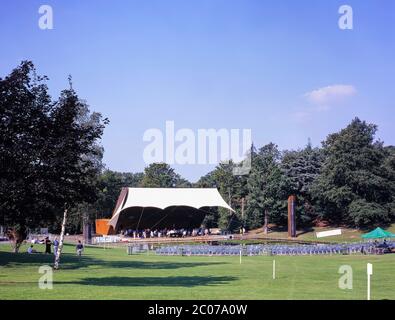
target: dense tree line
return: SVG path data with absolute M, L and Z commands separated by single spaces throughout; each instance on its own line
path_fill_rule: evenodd
M 243 224 L 246 228 L 257 228 L 264 224 L 265 212 L 270 222 L 282 226 L 286 226 L 287 218 L 287 199 L 289 195 L 297 195 L 297 225 L 302 226 L 310 226 L 322 221 L 330 224 L 364 228 L 388 224 L 395 219 L 395 148 L 391 146 L 384 146 L 383 142 L 374 139 L 378 127 L 355 118 L 346 128 L 337 133 L 330 134 L 322 144 L 322 148 L 313 148 L 310 142 L 301 150 L 287 150 L 280 152 L 275 144 L 271 143 L 257 150 L 252 146 L 251 151 L 252 167 L 249 176 L 232 177 L 231 171 L 227 166 L 221 165 L 200 180 L 197 185 L 218 187 L 224 198 L 228 200 L 237 211 L 239 226 Z M 220 210 L 218 219 L 213 219 L 219 227 L 226 227 L 227 216 L 223 217 Z M 244 219 L 241 215 L 240 199 L 245 198 L 246 202 Z
M 287 225 L 287 197 L 294 194 L 297 198 L 297 223 L 299 227 L 308 227 L 322 222 L 334 225 L 343 225 L 362 228 L 385 225 L 393 221 L 395 216 L 395 147 L 384 146 L 383 142 L 375 140 L 376 126 L 356 118 L 340 132 L 328 135 L 321 148 L 313 147 L 309 141 L 304 149 L 280 151 L 273 142 L 258 149 L 253 145 L 250 150 L 251 160 L 251 170 L 248 175 L 240 176 L 233 175 L 234 163 L 220 164 L 212 171 L 202 177 L 195 183 L 190 183 L 175 173 L 169 165 L 162 163 L 149 165 L 143 173 L 137 174 L 139 178 L 129 183 L 125 179 L 130 173 L 119 174 L 109 171 L 103 172 L 103 178 L 109 175 L 118 176 L 118 183 L 105 187 L 112 190 L 107 202 L 110 206 L 100 211 L 109 218 L 121 185 L 145 187 L 216 187 L 223 197 L 237 212 L 232 213 L 224 209 L 211 209 L 211 214 L 207 214 L 203 224 L 209 227 L 218 227 L 235 231 L 243 226 L 249 229 L 262 227 L 266 216 L 269 223 L 282 227 Z
M 265 220 L 280 227 L 287 224 L 287 199 L 289 195 L 297 196 L 297 225 L 308 226 L 321 222 L 364 228 L 387 224 L 393 221 L 395 216 L 395 149 L 374 138 L 378 127 L 355 118 L 345 129 L 327 136 L 321 147 L 313 148 L 310 142 L 301 150 L 279 150 L 275 144 L 271 143 L 259 148 L 253 145 L 250 150 L 251 168 L 249 175 L 238 176 L 233 174 L 234 163 L 221 163 L 213 170 L 194 183 L 189 182 L 174 171 L 167 163 L 153 163 L 140 173 L 122 173 L 104 169 L 102 162 L 103 149 L 100 145 L 100 140 L 108 120 L 95 112 L 91 113 L 87 104 L 78 97 L 70 82 L 70 88 L 62 91 L 58 99 L 53 100 L 48 93 L 47 78 L 38 76 L 32 62 L 25 61 L 0 82 L 0 224 L 7 227 L 10 238 L 14 240 L 16 252 L 28 229 L 50 226 L 51 231 L 58 231 L 68 211 L 67 232 L 81 232 L 83 225 L 97 218 L 110 217 L 120 191 L 121 187 L 215 187 L 236 212 L 232 213 L 224 209 L 211 209 L 203 222 L 206 227 L 217 227 L 234 231 L 243 226 L 248 229 L 262 227 Z

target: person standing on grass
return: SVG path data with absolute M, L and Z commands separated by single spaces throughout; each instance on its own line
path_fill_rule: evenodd
M 83 246 L 80 240 L 79 240 L 77 245 L 76 246 L 76 251 L 78 256 L 81 256 L 82 255 L 83 247 Z
M 56 255 L 58 250 L 59 242 L 57 238 L 56 237 L 53 243 L 54 249 L 54 253 L 56 257 Z
M 49 237 L 46 237 L 44 242 L 45 244 L 45 254 L 51 254 L 51 240 L 50 242 Z

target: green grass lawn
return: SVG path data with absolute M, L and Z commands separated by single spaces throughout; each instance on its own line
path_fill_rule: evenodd
M 29 255 L 25 253 L 16 254 L 10 253 L 10 246 L 2 244 L 0 248 L 0 299 L 366 299 L 366 263 L 372 262 L 374 270 L 372 281 L 372 299 L 395 299 L 395 255 L 375 256 L 307 256 L 275 257 L 277 268 L 277 279 L 272 279 L 272 256 L 244 257 L 241 266 L 238 257 L 199 257 L 157 256 L 153 253 L 128 256 L 125 249 L 86 248 L 84 256 L 80 258 L 74 255 L 74 246 L 66 246 L 65 253 L 62 257 L 62 270 L 54 272 L 54 286 L 52 290 L 43 290 L 38 288 L 38 280 L 42 275 L 38 273 L 39 266 L 53 263 L 53 257 L 41 254 Z M 353 290 L 342 290 L 337 287 L 340 276 L 337 271 L 341 265 L 350 265 L 353 269 Z M 27 247 L 22 247 L 21 252 L 25 252 Z M 44 249 L 36 245 L 38 250 Z

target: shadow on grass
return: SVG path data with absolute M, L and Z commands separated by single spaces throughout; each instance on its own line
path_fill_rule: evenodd
M 66 270 L 70 270 L 89 267 L 100 268 L 119 268 L 142 269 L 173 269 L 193 267 L 206 266 L 212 266 L 221 264 L 225 264 L 222 262 L 177 262 L 155 261 L 152 262 L 138 261 L 135 260 L 131 261 L 126 260 L 112 261 L 99 260 L 85 257 L 80 258 L 71 256 L 62 257 L 62 269 Z
M 220 277 L 204 277 L 198 276 L 194 277 L 176 276 L 174 277 L 115 277 L 93 278 L 86 278 L 79 281 L 67 282 L 60 282 L 63 284 L 87 285 L 100 286 L 116 286 L 120 287 L 151 286 L 159 286 L 182 287 L 207 286 L 214 285 L 223 285 L 235 280 L 235 277 L 222 276 Z
M 0 267 L 12 267 L 16 265 L 20 265 L 24 264 L 29 265 L 36 265 L 50 264 L 54 262 L 54 255 L 37 253 L 38 254 L 16 253 L 18 254 L 7 252 L 0 252 Z
M 221 276 L 211 276 L 206 277 L 198 276 L 193 276 L 189 277 L 183 276 L 173 276 L 171 277 L 114 277 L 92 278 L 85 278 L 78 281 L 53 281 L 54 287 L 58 285 L 82 285 L 106 287 L 106 286 L 117 287 L 177 287 L 213 286 L 228 284 L 232 281 L 237 280 L 237 277 Z M 37 285 L 37 281 L 0 281 L 0 285 Z
M 303 227 L 299 230 L 297 230 L 296 235 L 297 237 L 310 232 L 312 232 L 315 230 L 310 226 L 307 226 Z M 288 227 L 286 226 L 274 226 L 270 227 L 270 232 L 283 232 L 287 232 L 288 231 Z M 269 237 L 270 235 L 270 233 L 269 232 Z
M 306 234 L 314 231 L 315 230 L 311 227 L 306 227 L 304 228 L 298 232 L 297 232 L 296 236 L 298 237 L 304 234 Z
M 63 253 L 61 259 L 61 270 L 73 270 L 83 268 L 119 268 L 142 269 L 172 269 L 193 267 L 206 266 L 212 266 L 221 264 L 225 264 L 225 262 L 177 262 L 155 261 L 149 262 L 134 260 L 129 260 L 129 256 L 125 257 L 125 260 L 114 260 L 116 261 L 96 259 L 90 256 L 85 256 L 79 257 L 74 254 L 67 253 Z M 0 267 L 11 267 L 27 265 L 32 266 L 53 265 L 54 261 L 54 255 L 20 253 L 16 254 L 7 252 L 0 252 Z

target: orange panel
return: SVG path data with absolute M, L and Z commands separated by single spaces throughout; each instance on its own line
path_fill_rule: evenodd
M 96 234 L 105 235 L 111 235 L 115 234 L 114 230 L 112 226 L 108 225 L 108 221 L 109 223 L 110 219 L 97 219 L 96 222 Z

